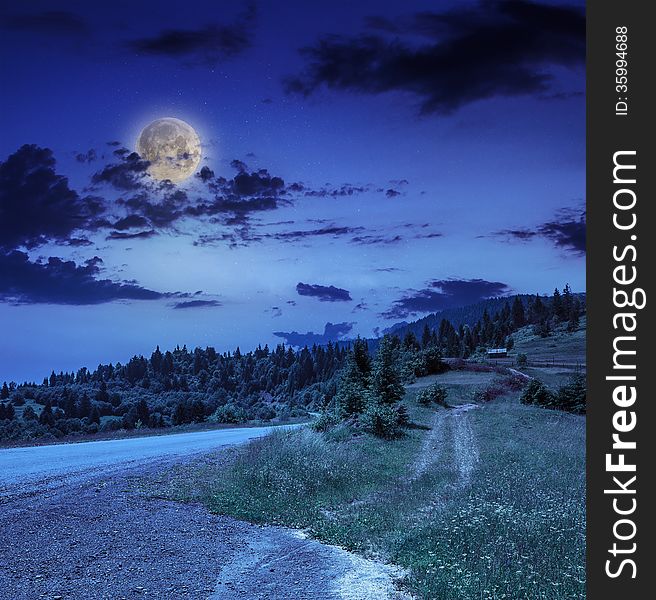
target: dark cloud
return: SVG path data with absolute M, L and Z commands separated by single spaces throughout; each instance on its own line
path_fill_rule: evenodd
M 285 241 L 298 241 L 306 238 L 327 236 L 335 238 L 364 231 L 364 227 L 350 227 L 329 226 L 310 230 L 298 230 L 269 234 L 272 238 Z
M 151 229 L 132 233 L 124 231 L 113 231 L 109 233 L 106 237 L 107 240 L 123 240 L 144 239 L 148 239 L 159 235 L 157 231 Z
M 85 238 L 70 238 L 63 242 L 66 246 L 77 247 L 84 247 L 94 245 L 91 241 Z
M 13 251 L 7 254 L 0 254 L 0 271 L 4 275 L 0 279 L 0 301 L 19 304 L 43 304 L 88 305 L 105 303 L 120 299 L 137 300 L 153 300 L 163 298 L 169 295 L 150 290 L 131 282 L 117 282 L 99 278 L 101 261 L 98 257 L 87 260 L 82 267 L 71 261 L 66 261 L 52 256 L 45 262 L 31 262 L 27 254 L 19 251 Z
M 160 32 L 157 36 L 134 40 L 129 43 L 129 49 L 141 55 L 162 56 L 181 60 L 190 65 L 205 65 L 214 66 L 240 54 L 249 48 L 252 44 L 252 37 L 255 21 L 255 8 L 253 4 L 234 23 L 226 25 L 213 24 L 194 30 L 171 29 Z
M 183 301 L 175 303 L 173 306 L 174 309 L 186 309 L 197 308 L 218 307 L 222 306 L 221 302 L 214 300 L 190 300 L 188 301 Z
M 369 234 L 365 235 L 354 236 L 351 240 L 352 243 L 360 245 L 392 245 L 403 241 L 403 237 L 397 234 L 388 236 L 375 234 Z
M 322 88 L 369 94 L 378 94 L 395 91 L 413 94 L 419 99 L 422 113 L 450 113 L 469 103 L 496 96 L 543 95 L 553 91 L 552 67 L 583 65 L 585 60 L 585 19 L 583 10 L 573 7 L 556 6 L 521 0 L 497 0 L 472 6 L 460 6 L 443 13 L 420 13 L 410 19 L 390 21 L 382 18 L 369 19 L 370 32 L 354 37 L 335 35 L 322 38 L 316 44 L 300 51 L 307 61 L 306 69 L 298 76 L 285 81 L 287 91 L 307 96 Z
M 148 167 L 150 163 L 146 160 L 142 160 L 138 154 L 134 152 L 127 154 L 121 150 L 118 150 L 113 153 L 121 158 L 121 162 L 108 165 L 93 175 L 91 180 L 95 184 L 108 184 L 120 190 L 126 190 L 130 191 L 137 190 L 143 187 Z
M 463 306 L 475 303 L 483 299 L 505 295 L 511 291 L 508 285 L 501 282 L 493 282 L 480 279 L 463 280 L 452 279 L 448 280 L 437 280 L 430 282 L 428 288 L 420 290 L 412 290 L 408 292 L 401 298 L 393 303 L 392 307 L 380 315 L 388 319 L 400 319 L 419 314 L 437 312 L 449 308 Z
M 397 197 L 398 196 L 402 194 L 398 191 L 394 189 L 390 188 L 388 188 L 385 192 L 386 197 L 391 198 Z
M 341 197 L 349 197 L 358 194 L 364 193 L 371 190 L 372 186 L 368 185 L 364 186 L 360 185 L 344 184 L 338 187 L 331 187 L 327 186 L 316 190 L 311 189 L 307 189 L 301 184 L 292 184 L 304 190 L 304 195 L 308 197 L 316 197 L 323 198 L 330 197 L 334 198 Z
M 586 226 L 585 213 L 582 213 L 579 219 L 568 219 L 556 220 L 543 224 L 538 230 L 540 234 L 553 242 L 556 246 L 581 254 L 586 253 Z
M 184 215 L 184 211 L 188 200 L 186 193 L 181 190 L 177 190 L 157 199 L 151 199 L 150 195 L 144 191 L 130 198 L 117 200 L 117 204 L 124 207 L 129 210 L 131 214 L 128 218 L 134 220 L 141 218 L 144 223 L 150 223 L 156 227 L 163 228 L 169 227 Z
M 67 178 L 56 173 L 55 168 L 56 162 L 50 149 L 31 145 L 24 145 L 0 164 L 0 249 L 8 250 L 24 246 L 31 248 L 49 241 L 58 241 L 65 242 L 76 229 L 92 228 L 93 219 L 103 211 L 102 203 L 95 197 L 81 198 L 76 191 L 71 189 Z
M 128 215 L 128 216 L 118 220 L 112 225 L 113 228 L 120 231 L 124 231 L 128 229 L 135 228 L 144 227 L 148 225 L 148 220 L 144 217 L 140 215 Z
M 12 15 L 4 18 L 2 23 L 4 28 L 11 30 L 45 34 L 69 36 L 72 35 L 82 35 L 88 32 L 88 28 L 84 20 L 72 13 L 67 11 L 48 11 L 35 14 Z
M 215 175 L 213 170 L 206 166 L 203 166 L 199 172 L 196 175 L 201 181 L 206 182 L 214 179 Z
M 314 344 L 326 344 L 330 341 L 334 342 L 340 340 L 352 330 L 354 323 L 345 322 L 334 324 L 328 322 L 325 326 L 323 334 L 311 332 L 301 333 L 295 331 L 289 332 L 274 332 L 275 336 L 283 338 L 289 344 L 296 347 L 310 346 Z
M 533 228 L 522 228 L 501 230 L 492 235 L 525 242 L 540 238 L 550 240 L 556 247 L 567 250 L 579 255 L 586 254 L 586 211 L 575 211 L 567 209 L 559 212 L 554 219 Z
M 87 151 L 88 152 L 82 153 L 78 153 L 76 156 L 76 160 L 81 163 L 91 163 L 97 159 L 97 155 L 96 150 L 92 148 Z
M 296 287 L 297 293 L 302 296 L 307 296 L 314 297 L 324 302 L 336 302 L 351 301 L 350 291 L 332 286 L 326 286 L 315 284 L 308 284 L 299 282 Z

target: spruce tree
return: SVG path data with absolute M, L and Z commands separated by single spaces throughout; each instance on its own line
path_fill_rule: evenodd
M 561 295 L 557 287 L 554 291 L 552 299 L 552 303 L 551 307 L 552 311 L 554 317 L 557 322 L 564 320 L 563 303 Z
M 39 417 L 39 423 L 42 425 L 53 426 L 55 422 L 54 416 L 52 412 L 52 406 L 49 400 L 44 407 Z
M 400 378 L 400 370 L 397 364 L 397 358 L 392 339 L 386 335 L 381 340 L 372 369 L 372 392 L 375 399 L 384 404 L 390 405 L 395 403 L 403 397 L 405 390 Z
M 355 352 L 351 352 L 347 357 L 345 366 L 340 378 L 335 398 L 335 403 L 342 416 L 347 417 L 360 413 L 364 410 L 368 396 L 368 392 L 370 365 L 368 361 L 363 361 L 361 356 L 359 363 L 356 357 Z

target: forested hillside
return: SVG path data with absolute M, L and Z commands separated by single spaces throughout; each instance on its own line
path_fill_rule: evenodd
M 363 403 L 367 385 L 356 387 L 369 376 L 364 355 L 374 354 L 381 346 L 379 339 L 294 349 L 280 344 L 272 351 L 266 345 L 244 354 L 238 347 L 234 352 L 219 353 L 212 347 L 190 351 L 185 347 L 163 352 L 158 348 L 148 357 L 134 356 L 125 364 L 100 365 L 93 371 L 82 367 L 76 373 L 53 372 L 40 383 L 4 383 L 0 389 L 0 440 L 43 439 L 124 429 L 159 428 L 208 421 L 219 423 L 280 420 L 305 416 L 309 410 L 322 411 L 337 402 Z M 565 287 L 562 293 L 556 289 L 552 297 L 524 296 L 495 300 L 499 307 L 493 314 L 484 304 L 480 319 L 470 326 L 461 322 L 456 325 L 440 315 L 432 315 L 384 336 L 386 371 L 401 381 L 439 371 L 442 357 L 470 358 L 483 355 L 487 347 L 513 347 L 513 332 L 530 324 L 537 336 L 548 337 L 556 325 L 575 331 L 586 308 L 581 298 Z M 462 308 L 460 314 L 473 314 L 482 306 Z

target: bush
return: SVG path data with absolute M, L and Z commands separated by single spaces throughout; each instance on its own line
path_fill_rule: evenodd
M 421 351 L 419 355 L 418 364 L 415 369 L 415 374 L 418 376 L 423 376 L 443 373 L 449 370 L 449 365 L 442 360 L 442 355 L 438 348 L 434 346 L 429 346 Z
M 522 353 L 519 353 L 517 357 L 517 365 L 521 367 L 525 367 L 528 363 L 528 359 L 526 354 Z
M 410 424 L 410 419 L 409 414 L 407 408 L 404 403 L 399 403 L 396 408 L 397 420 L 397 424 L 401 427 L 408 427 Z
M 220 407 L 207 419 L 211 422 L 220 423 L 239 424 L 247 421 L 247 415 L 244 409 L 231 403 Z
M 38 417 L 32 406 L 28 406 L 24 409 L 23 414 L 23 420 L 26 421 L 31 421 L 38 420 Z
M 551 391 L 546 387 L 544 383 L 537 379 L 532 379 L 520 399 L 521 403 L 529 405 L 535 405 L 549 407 L 553 406 L 554 397 Z
M 555 399 L 555 407 L 559 409 L 578 414 L 585 414 L 586 410 L 586 384 L 585 377 L 581 375 L 577 375 L 567 384 L 558 389 Z
M 447 408 L 446 400 L 448 393 L 447 389 L 445 387 L 438 384 L 434 384 L 431 386 L 423 389 L 418 393 L 417 399 L 420 404 L 427 406 L 434 403 Z
M 360 423 L 363 429 L 381 438 L 390 439 L 397 437 L 401 434 L 396 408 L 387 404 L 372 402 L 363 413 L 360 418 Z
M 312 423 L 312 427 L 315 431 L 320 432 L 327 432 L 341 422 L 339 415 L 334 411 L 326 411 L 321 414 L 317 420 Z

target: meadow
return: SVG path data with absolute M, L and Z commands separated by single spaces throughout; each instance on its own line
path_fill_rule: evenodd
M 320 540 L 336 544 L 366 556 L 402 566 L 407 574 L 398 584 L 421 599 L 568 599 L 585 598 L 585 417 L 521 405 L 517 389 L 488 402 L 471 405 L 477 393 L 496 382 L 493 372 L 453 371 L 422 379 L 407 388 L 405 400 L 414 426 L 399 440 L 384 440 L 353 431 L 348 425 L 341 425 L 324 435 L 307 428 L 281 431 L 210 460 L 169 470 L 146 485 L 152 493 L 182 501 L 200 501 L 215 512 L 258 523 L 278 524 L 300 529 Z M 425 408 L 415 401 L 420 389 L 436 381 L 448 388 L 450 408 Z

